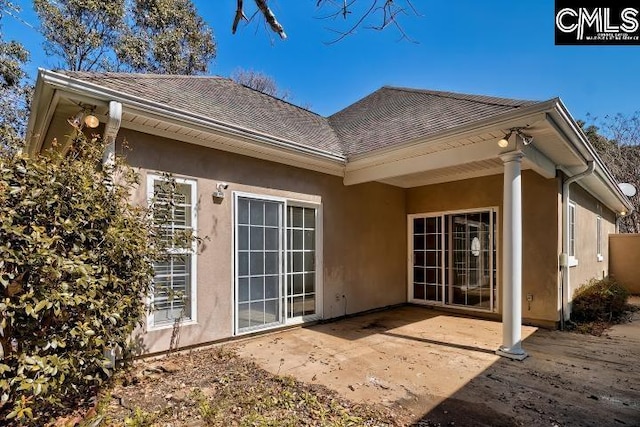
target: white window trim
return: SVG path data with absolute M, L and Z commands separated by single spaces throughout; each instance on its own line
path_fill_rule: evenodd
M 493 313 L 499 312 L 500 304 L 499 298 L 500 292 L 499 284 L 502 282 L 500 277 L 501 267 L 500 247 L 501 229 L 497 227 L 498 240 L 493 232 L 491 234 L 491 244 L 496 246 L 495 256 L 496 272 L 496 279 L 493 285 L 495 291 L 495 299 L 492 292 L 490 296 L 490 310 L 446 304 L 444 300 L 440 301 L 427 301 L 414 299 L 413 288 L 413 218 L 422 218 L 445 217 L 446 215 L 472 213 L 487 211 L 495 213 L 496 217 L 494 226 L 500 225 L 500 213 L 498 205 L 497 206 L 484 207 L 456 210 L 410 214 L 407 215 L 407 267 L 408 271 L 407 278 L 407 302 L 414 304 L 442 307 L 449 307 L 472 312 Z M 442 237 L 444 246 L 444 233 Z
M 568 260 L 568 267 L 575 267 L 579 265 L 578 257 L 576 257 L 577 247 L 577 232 L 576 234 L 577 226 L 577 207 L 575 203 L 569 200 L 568 207 L 569 205 L 568 214 L 568 223 L 569 243 L 569 247 L 567 248 Z M 573 240 L 574 254 L 571 254 L 571 239 L 573 236 Z M 571 212 L 572 208 L 574 213 L 573 224 L 571 224 Z
M 232 336 L 240 336 L 261 331 L 266 331 L 288 326 L 301 324 L 308 322 L 324 319 L 323 309 L 324 305 L 323 298 L 324 289 L 323 276 L 323 206 L 321 202 L 317 202 L 248 192 L 234 191 L 232 209 L 233 235 L 231 240 L 232 250 L 232 275 L 231 279 L 232 311 Z M 316 209 L 316 238 L 315 242 L 316 268 L 315 282 L 316 286 L 316 314 L 290 318 L 286 317 L 286 309 L 283 305 L 283 322 L 268 326 L 262 326 L 255 328 L 250 328 L 240 331 L 238 327 L 236 294 L 238 294 L 237 272 L 238 268 L 236 253 L 237 246 L 236 242 L 237 230 L 236 213 L 237 201 L 241 197 L 284 203 L 283 220 L 283 230 L 286 236 L 282 236 L 284 257 L 283 264 L 283 275 L 285 280 L 288 267 L 286 252 L 287 252 L 286 226 L 287 222 L 287 207 L 292 206 L 312 208 Z M 282 297 L 286 301 L 286 294 Z
M 185 326 L 197 324 L 197 245 L 194 239 L 191 249 L 191 281 L 190 285 L 191 291 L 190 299 L 191 305 L 191 319 L 180 321 L 180 325 Z M 197 204 L 198 200 L 197 183 L 196 179 L 173 177 L 176 183 L 189 185 L 191 190 L 192 210 L 192 224 L 193 236 L 197 238 Z M 147 173 L 147 206 L 149 206 L 154 197 L 154 180 L 166 180 L 164 176 L 152 173 Z M 147 317 L 147 331 L 154 331 L 173 328 L 175 324 L 172 322 L 162 323 L 157 326 L 154 322 L 154 314 L 151 310 Z M 148 304 L 153 303 L 153 294 L 146 299 Z M 177 251 L 174 253 L 181 253 L 181 251 Z
M 603 245 L 602 232 L 602 218 L 599 214 L 596 218 L 596 253 L 597 262 L 603 262 L 604 258 L 602 249 Z

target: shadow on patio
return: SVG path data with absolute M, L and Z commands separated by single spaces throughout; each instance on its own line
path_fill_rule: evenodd
M 305 382 L 322 384 L 355 401 L 403 407 L 419 425 L 475 425 L 500 426 L 523 425 L 638 425 L 640 418 L 640 368 L 636 361 L 640 340 L 624 337 L 592 337 L 523 327 L 524 346 L 531 356 L 522 363 L 499 358 L 494 353 L 501 341 L 501 323 L 454 315 L 420 307 L 407 306 L 328 323 L 255 337 L 235 344 L 239 354 L 251 358 L 271 373 L 291 375 Z

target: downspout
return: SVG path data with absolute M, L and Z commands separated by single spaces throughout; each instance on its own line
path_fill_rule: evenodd
M 108 172 L 111 179 L 113 179 L 113 168 L 115 165 L 115 140 L 120 128 L 122 119 L 122 103 L 110 100 L 107 122 L 104 129 L 104 150 L 102 162 L 103 170 L 108 168 Z M 119 347 L 109 347 L 104 350 L 104 356 L 109 362 L 108 367 L 115 367 L 119 355 L 121 350 Z M 111 183 L 107 181 L 106 185 L 111 187 Z
M 569 210 L 570 188 L 571 184 L 593 173 L 595 168 L 595 164 L 593 160 L 587 162 L 587 168 L 582 172 L 564 180 L 562 190 L 562 252 L 560 255 L 560 264 L 562 271 L 561 300 L 561 315 L 560 324 L 562 331 L 565 326 L 565 322 L 568 318 L 569 312 L 568 308 L 569 292 L 569 278 L 570 274 L 569 257 Z
M 120 129 L 122 118 L 122 105 L 120 102 L 110 101 L 109 106 L 108 119 L 106 125 L 105 123 L 104 136 L 105 150 L 103 156 L 103 167 L 113 166 L 115 162 L 115 139 Z

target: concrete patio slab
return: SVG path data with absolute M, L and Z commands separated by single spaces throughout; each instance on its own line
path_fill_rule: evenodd
M 418 307 L 408 306 L 345 319 L 335 322 L 290 330 L 249 339 L 234 346 L 240 355 L 251 358 L 270 372 L 283 375 L 291 375 L 305 382 L 319 383 L 337 391 L 356 402 L 399 404 L 418 413 L 425 413 L 453 394 L 501 358 L 494 353 L 501 343 L 502 330 L 499 322 L 450 315 L 434 310 Z M 522 327 L 523 339 L 535 332 L 538 328 Z

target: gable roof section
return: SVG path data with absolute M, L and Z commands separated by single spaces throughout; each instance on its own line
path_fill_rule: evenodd
M 343 143 L 346 155 L 357 155 L 395 146 L 420 138 L 424 138 L 474 122 L 512 111 L 519 108 L 534 105 L 537 101 L 518 100 L 485 96 L 460 94 L 456 93 L 391 87 L 384 87 L 329 117 L 329 122 Z
M 73 78 L 98 85 L 112 90 L 176 108 L 227 124 L 248 129 L 341 156 L 343 155 L 343 146 L 326 118 L 304 109 L 236 83 L 229 79 L 215 76 L 187 76 L 143 74 L 79 72 L 62 71 L 61 73 Z

